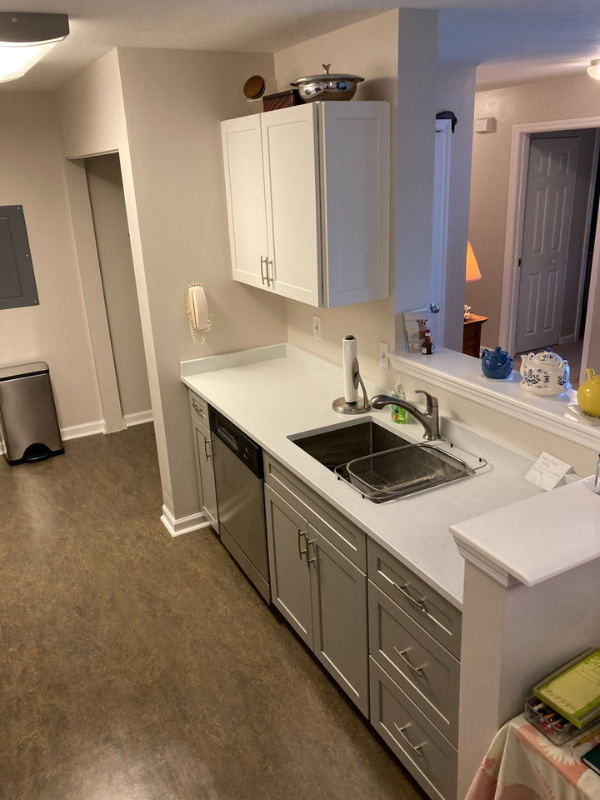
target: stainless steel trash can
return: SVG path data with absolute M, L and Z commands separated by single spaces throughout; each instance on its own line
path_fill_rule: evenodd
M 64 453 L 64 449 L 57 417 L 48 366 L 45 362 L 37 362 L 0 369 L 0 431 L 4 445 L 6 459 L 11 466 L 25 462 L 37 461 Z

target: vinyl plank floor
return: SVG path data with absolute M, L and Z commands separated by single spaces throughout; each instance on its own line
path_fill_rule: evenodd
M 41 463 L 10 467 L 1 458 L 0 589 L 1 604 L 0 693 L 2 732 L 0 739 L 0 799 L 5 800 L 139 800 L 336 799 L 418 800 L 423 794 L 286 626 L 261 600 L 210 529 L 172 539 L 159 521 L 162 500 L 152 425 L 142 425 L 120 433 L 66 442 L 66 454 Z

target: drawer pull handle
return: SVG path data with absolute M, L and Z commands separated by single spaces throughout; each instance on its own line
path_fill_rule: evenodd
M 394 648 L 395 651 L 406 664 L 407 666 L 421 677 L 424 677 L 424 668 L 428 665 L 425 663 L 420 667 L 416 667 L 411 663 L 406 654 L 410 648 L 400 651 L 395 647 Z
M 425 604 L 426 597 L 424 596 L 419 600 L 416 599 L 409 593 L 408 588 L 411 584 L 406 582 L 402 587 L 393 581 L 391 581 L 392 585 L 396 588 L 408 599 L 414 604 L 418 606 L 421 610 L 427 613 L 427 610 Z
M 308 546 L 304 549 L 302 549 L 301 542 L 301 538 L 304 537 L 306 541 L 307 535 L 305 531 L 299 530 L 298 533 L 298 547 L 299 557 L 302 561 L 302 556 L 306 554 L 308 550 Z
M 314 545 L 316 540 L 315 539 L 311 540 L 307 539 L 307 560 L 310 567 L 310 563 L 314 562 L 318 559 L 316 553 L 311 559 L 310 554 L 310 550 L 309 552 L 310 545 Z M 314 549 L 313 547 L 313 551 L 314 553 Z
M 402 737 L 409 746 L 419 757 L 423 757 L 422 749 L 428 742 L 424 742 L 417 746 L 413 745 L 408 737 L 404 732 L 410 726 L 410 722 L 402 727 L 399 727 L 394 721 L 394 725 Z
M 204 417 L 206 416 L 204 408 L 195 400 L 192 400 L 192 407 L 198 412 L 199 416 Z
M 208 459 L 212 458 L 212 442 L 209 440 L 205 438 L 204 441 L 205 456 Z

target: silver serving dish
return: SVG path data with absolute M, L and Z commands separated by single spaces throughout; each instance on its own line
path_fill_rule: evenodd
M 311 102 L 319 100 L 328 101 L 339 101 L 352 99 L 356 91 L 358 83 L 365 80 L 361 76 L 346 74 L 329 74 L 330 64 L 322 64 L 326 74 L 304 77 L 290 83 L 290 85 L 298 89 L 301 98 L 306 102 Z

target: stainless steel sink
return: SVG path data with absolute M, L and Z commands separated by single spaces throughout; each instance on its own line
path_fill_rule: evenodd
M 365 497 L 376 504 L 407 496 L 472 474 L 486 463 L 483 459 L 476 457 L 481 464 L 473 469 L 453 452 L 453 445 L 443 440 L 434 444 L 426 442 L 413 443 L 372 421 L 368 420 L 357 424 L 349 424 L 317 433 L 301 434 L 292 438 L 295 444 L 351 485 Z
M 396 448 L 410 443 L 409 441 L 370 420 L 355 424 L 347 424 L 315 434 L 302 434 L 292 438 L 295 444 L 332 471 L 355 459 Z

